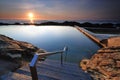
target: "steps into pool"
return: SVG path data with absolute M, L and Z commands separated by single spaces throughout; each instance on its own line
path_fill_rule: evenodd
M 37 68 L 37 72 L 39 80 L 92 80 L 90 76 L 86 73 L 81 70 L 77 64 L 69 63 L 64 62 L 62 66 L 60 63 L 60 61 L 56 61 L 48 59 L 44 60 L 46 61 L 38 62 L 36 66 Z M 9 74 L 2 76 L 2 80 L 32 80 L 31 75 L 28 64 L 27 66 L 25 66 L 19 69 L 15 72 L 10 72 Z

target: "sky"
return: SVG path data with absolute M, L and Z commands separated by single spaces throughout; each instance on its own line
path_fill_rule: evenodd
M 34 17 L 34 19 L 45 20 L 120 20 L 120 0 L 0 0 L 0 19 L 28 19 L 28 14 L 29 12 L 33 13 Z

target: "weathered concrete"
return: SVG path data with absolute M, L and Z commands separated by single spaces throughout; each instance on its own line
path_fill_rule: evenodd
M 47 59 L 46 61 L 42 62 L 38 62 L 37 66 L 35 67 L 37 67 L 38 75 L 39 80 L 92 80 L 90 76 L 88 74 L 81 70 L 77 64 L 65 63 L 64 62 L 63 66 L 60 65 L 60 61 L 49 60 Z M 30 80 L 32 79 L 30 75 L 31 75 L 30 72 L 28 64 L 27 66 L 25 66 L 19 69 L 15 72 L 14 73 L 10 73 L 7 75 L 2 76 L 2 79 L 5 80 Z
M 120 46 L 120 36 L 116 36 L 112 37 L 109 37 L 111 38 L 101 40 L 100 42 L 107 46 L 108 47 L 116 46 Z
M 115 46 L 120 46 L 120 36 L 116 36 L 118 37 L 112 37 L 107 40 L 107 45 L 108 47 Z

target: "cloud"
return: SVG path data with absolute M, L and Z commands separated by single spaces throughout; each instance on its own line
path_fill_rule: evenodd
M 120 14 L 119 8 L 120 10 L 119 4 L 120 6 L 120 0 L 11 0 L 13 1 L 5 0 L 0 0 L 0 12 L 1 10 L 0 14 L 8 15 L 8 13 L 11 13 L 12 16 L 12 13 L 14 17 L 15 13 L 17 15 L 19 13 L 23 14 L 24 13 L 28 11 L 32 11 L 39 15 L 39 14 L 44 16 L 46 17 L 59 19 L 63 18 L 80 19 L 85 19 L 90 18 L 103 19 L 110 18 L 108 19 L 112 18 L 110 19 L 116 18 L 116 19 L 120 18 L 119 14 Z

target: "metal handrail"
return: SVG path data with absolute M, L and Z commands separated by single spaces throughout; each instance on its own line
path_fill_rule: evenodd
M 61 66 L 63 63 L 63 54 L 66 50 L 67 52 L 67 47 L 64 47 L 64 49 L 59 51 L 52 52 L 40 53 L 41 54 L 36 53 L 32 59 L 32 60 L 29 65 L 32 78 L 32 80 L 38 80 L 38 77 L 36 68 L 36 64 L 39 58 L 41 58 L 52 55 L 57 54 L 61 54 Z

